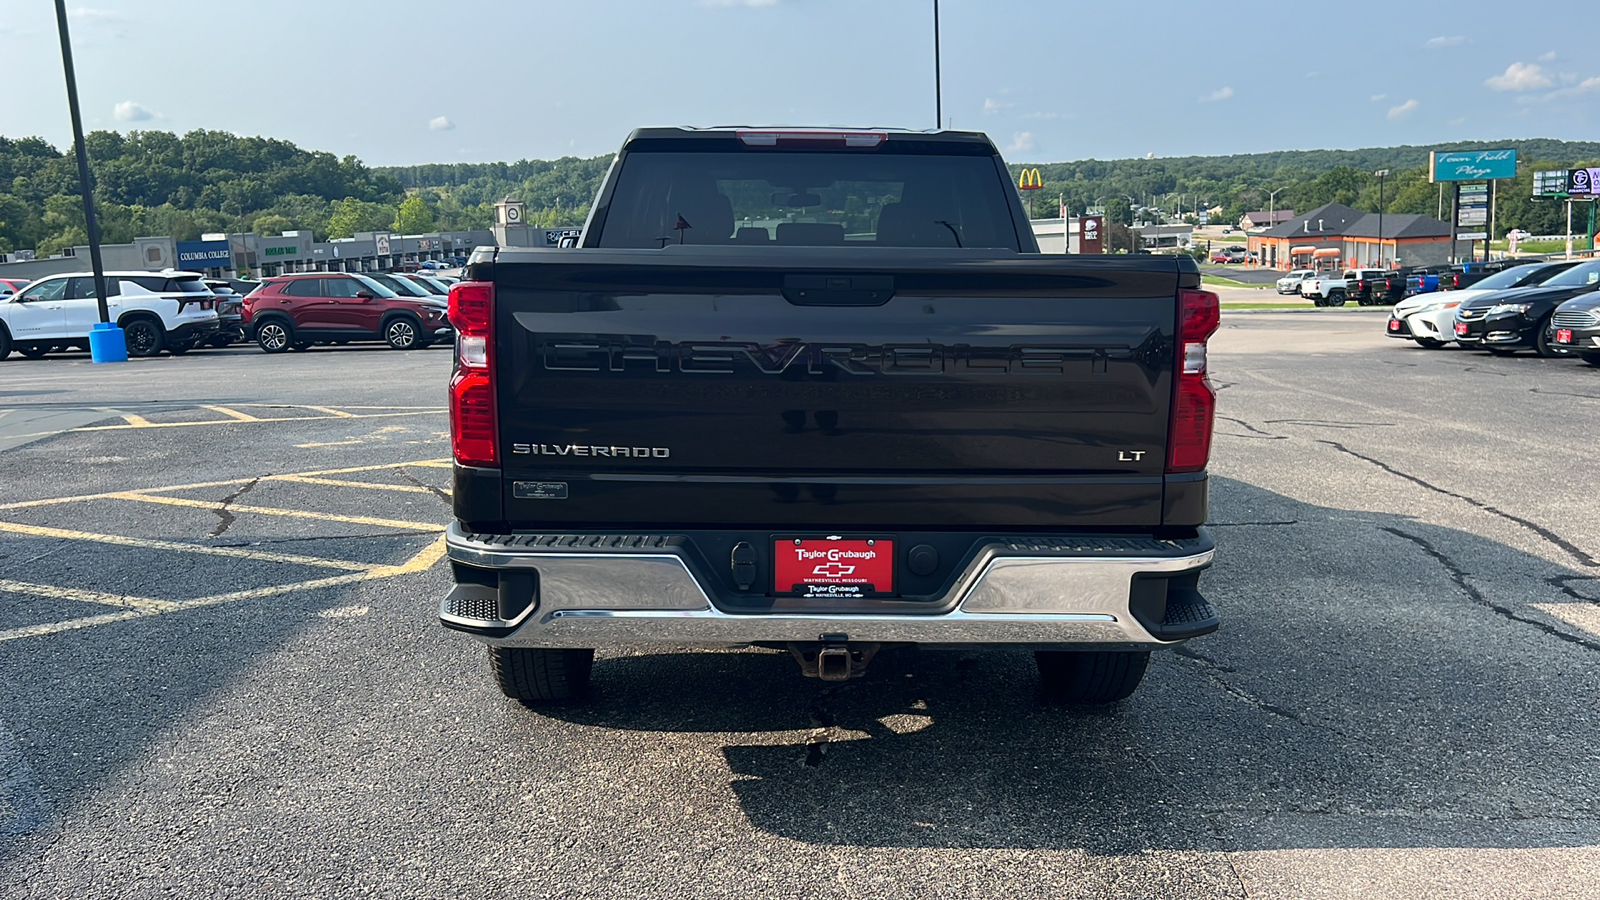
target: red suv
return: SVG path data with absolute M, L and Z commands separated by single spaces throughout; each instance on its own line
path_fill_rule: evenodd
M 446 304 L 418 297 L 402 297 L 376 281 L 356 273 L 323 272 L 271 277 L 243 300 L 243 325 L 265 352 L 273 353 L 306 348 L 318 341 L 342 342 L 380 339 L 396 350 L 422 349 L 437 340 L 448 340 L 454 333 L 445 318 Z

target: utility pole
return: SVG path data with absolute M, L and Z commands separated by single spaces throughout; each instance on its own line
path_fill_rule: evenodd
M 1275 227 L 1275 195 L 1285 189 L 1282 188 L 1269 192 L 1269 215 L 1268 228 Z
M 935 75 L 936 101 L 936 129 L 943 129 L 942 104 L 941 61 L 940 36 L 940 20 L 938 0 L 933 0 Z
M 126 362 L 127 354 L 122 330 L 109 324 L 106 286 L 100 244 L 100 233 L 94 205 L 92 183 L 82 126 L 65 4 L 65 0 L 56 0 L 55 4 L 75 150 L 83 202 L 95 292 L 98 305 L 99 321 L 90 335 L 91 357 L 94 362 Z
M 1378 267 L 1385 269 L 1389 268 L 1383 263 L 1384 245 L 1383 241 L 1384 235 L 1384 214 L 1385 210 L 1384 193 L 1384 180 L 1389 173 L 1388 169 L 1379 169 L 1374 174 L 1379 178 L 1380 197 L 1379 201 L 1378 248 L 1379 258 Z

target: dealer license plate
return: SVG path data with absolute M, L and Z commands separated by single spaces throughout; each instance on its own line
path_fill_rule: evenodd
M 1391 319 L 1388 323 L 1388 327 L 1389 331 L 1400 331 L 1402 324 L 1399 319 Z
M 1469 328 L 1467 324 L 1457 322 L 1454 327 L 1455 334 L 1459 336 L 1465 336 L 1469 333 Z
M 1567 344 L 1573 343 L 1573 331 L 1570 329 L 1557 329 L 1555 333 L 1555 339 L 1556 343 Z
M 863 597 L 893 595 L 894 541 L 885 538 L 829 536 L 817 538 L 800 537 L 776 539 L 774 547 L 774 593 L 819 597 Z

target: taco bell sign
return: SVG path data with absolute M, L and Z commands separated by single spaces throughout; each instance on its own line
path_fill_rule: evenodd
M 1468 181 L 1479 181 L 1514 178 L 1516 174 L 1516 149 L 1491 149 L 1490 150 L 1438 151 L 1430 152 L 1429 183 Z
M 231 268 L 233 263 L 232 252 L 228 240 L 218 241 L 185 241 L 177 243 L 178 269 L 195 270 L 215 268 Z

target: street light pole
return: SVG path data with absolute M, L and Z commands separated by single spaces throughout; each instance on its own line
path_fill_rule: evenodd
M 1379 268 L 1388 269 L 1383 261 L 1384 243 L 1384 214 L 1385 210 L 1384 191 L 1384 180 L 1389 173 L 1388 169 L 1380 169 L 1374 173 L 1379 179 L 1380 196 L 1379 203 L 1378 243 L 1379 259 Z
M 82 126 L 67 17 L 64 0 L 55 0 L 55 4 L 75 150 L 85 217 L 85 226 L 88 242 L 100 323 L 90 335 L 91 355 L 94 362 L 121 362 L 127 360 L 126 347 L 121 329 L 110 326 L 106 286 L 100 244 L 100 234 L 93 198 L 92 184 Z
M 935 68 L 936 106 L 936 129 L 943 129 L 942 104 L 941 61 L 940 36 L 940 20 L 938 0 L 933 0 Z

